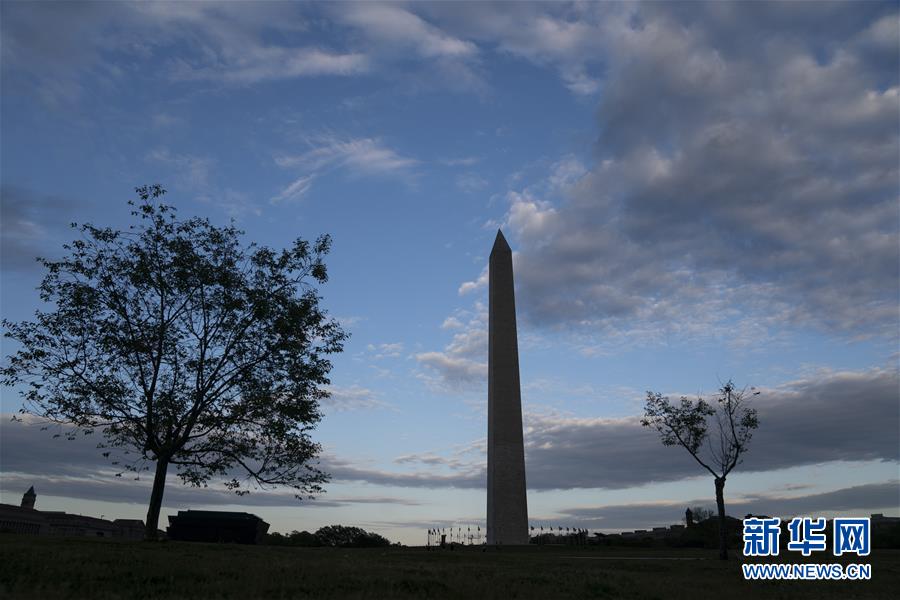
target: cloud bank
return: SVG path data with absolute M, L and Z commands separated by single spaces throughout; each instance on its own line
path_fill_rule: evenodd
M 897 370 L 875 370 L 860 372 L 836 372 L 782 386 L 754 398 L 761 423 L 743 463 L 735 473 L 768 471 L 834 462 L 881 461 L 900 463 L 896 426 L 900 421 L 899 382 Z M 682 448 L 664 448 L 654 432 L 640 426 L 638 418 L 577 418 L 528 414 L 525 421 L 527 484 L 531 490 L 590 488 L 619 489 L 706 475 Z M 36 424 L 11 422 L 6 414 L 0 426 L 0 469 L 6 477 L 15 474 L 48 478 L 88 478 L 113 488 L 119 487 L 110 464 L 102 458 L 93 436 L 69 440 L 50 437 L 53 431 L 41 431 Z M 397 465 L 417 465 L 418 471 L 399 471 L 370 468 L 334 455 L 323 456 L 320 467 L 331 474 L 335 482 L 355 481 L 388 486 L 426 488 L 483 488 L 485 484 L 484 446 L 480 444 L 450 458 L 432 454 L 399 456 Z M 372 408 L 373 397 L 361 387 L 338 390 L 337 408 Z
M 878 4 L 851 15 L 860 5 L 830 5 L 824 12 L 791 4 L 656 4 L 637 4 L 609 15 L 596 27 L 607 58 L 596 126 L 595 163 L 580 177 L 561 186 L 510 191 L 506 224 L 518 243 L 517 278 L 522 316 L 533 325 L 653 339 L 665 335 L 688 338 L 725 331 L 736 337 L 788 327 L 810 327 L 851 337 L 897 335 L 900 214 L 898 206 L 900 135 L 897 13 Z

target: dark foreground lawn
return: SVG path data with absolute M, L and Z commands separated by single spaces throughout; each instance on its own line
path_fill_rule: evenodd
M 475 548 L 435 551 L 417 548 L 343 549 L 218 545 L 166 542 L 153 544 L 93 540 L 40 538 L 2 534 L 0 538 L 0 599 L 32 598 L 36 599 L 81 598 L 96 600 L 123 598 L 233 598 L 241 600 L 287 598 L 535 598 L 643 598 L 678 599 L 717 598 L 723 600 L 751 598 L 895 598 L 900 585 L 900 550 L 876 550 L 864 561 L 872 564 L 872 581 L 784 582 L 749 582 L 742 579 L 739 560 L 719 561 L 711 550 L 544 547 L 482 551 Z M 827 555 L 815 562 L 834 562 Z

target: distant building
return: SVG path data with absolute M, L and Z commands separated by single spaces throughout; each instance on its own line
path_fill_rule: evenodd
M 39 511 L 29 508 L 7 504 L 0 504 L 0 533 L 12 533 L 38 535 L 44 535 L 49 533 L 49 524 Z
M 33 485 L 23 496 L 20 506 L 0 504 L 0 532 L 39 535 L 47 535 L 73 537 L 89 537 L 141 539 L 142 535 L 135 538 L 137 526 L 143 533 L 143 523 L 138 520 L 119 520 L 115 522 L 94 517 L 71 514 L 60 511 L 40 511 L 35 509 L 36 495 Z
M 269 527 L 267 523 L 257 516 L 252 514 L 239 512 L 205 511 L 189 510 L 180 512 L 175 516 L 169 516 L 168 537 L 173 540 L 205 542 L 225 542 L 249 544 L 256 544 L 261 543 Z
M 639 530 L 621 532 L 621 537 L 626 538 L 637 538 L 650 537 L 650 530 L 641 529 Z
M 117 526 L 118 531 L 115 537 L 134 540 L 140 540 L 144 539 L 145 533 L 145 527 L 144 522 L 138 519 L 116 519 L 112 522 Z
M 117 537 L 118 528 L 113 522 L 95 517 L 71 514 L 59 511 L 44 511 L 40 513 L 49 521 L 50 535 L 69 537 L 97 537 L 110 538 Z
M 0 532 L 25 534 L 42 535 L 49 533 L 49 523 L 42 514 L 34 509 L 36 494 L 32 485 L 23 496 L 19 506 L 8 504 L 0 504 Z
M 881 527 L 898 523 L 900 523 L 900 517 L 885 517 L 883 513 L 876 513 L 871 515 L 870 520 L 872 527 Z

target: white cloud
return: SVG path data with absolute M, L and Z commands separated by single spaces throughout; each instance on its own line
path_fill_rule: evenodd
M 393 5 L 370 3 L 356 3 L 342 6 L 337 15 L 338 20 L 357 27 L 367 36 L 381 42 L 414 49 L 416 53 L 425 58 L 463 58 L 475 55 L 478 50 L 476 45 L 471 42 L 453 37 L 447 34 L 406 9 Z
M 462 191 L 466 193 L 474 193 L 485 189 L 489 184 L 489 182 L 478 174 L 469 172 L 462 174 L 456 177 L 455 182 L 457 187 Z
M 465 166 L 472 166 L 480 161 L 480 158 L 472 156 L 468 156 L 464 157 L 444 159 L 439 161 L 442 165 L 450 167 Z
M 311 174 L 300 177 L 286 187 L 271 199 L 271 203 L 276 204 L 286 202 L 295 202 L 301 199 L 310 189 L 315 176 Z
M 355 52 L 337 52 L 315 47 L 300 47 L 267 43 L 263 38 L 264 29 L 280 29 L 286 32 L 297 32 L 307 28 L 307 20 L 290 5 L 260 4 L 252 7 L 238 3 L 213 4 L 201 3 L 137 3 L 130 8 L 146 23 L 164 30 L 163 38 L 187 42 L 196 51 L 192 54 L 183 54 L 172 62 L 171 75 L 176 79 L 198 79 L 213 80 L 223 83 L 245 85 L 273 80 L 326 75 L 347 76 L 366 72 L 369 68 L 369 60 L 365 55 Z
M 897 14 L 890 14 L 882 17 L 874 22 L 865 30 L 859 34 L 859 39 L 861 43 L 867 46 L 872 46 L 889 53 L 896 54 L 896 50 L 897 46 L 900 41 L 900 19 Z
M 580 71 L 572 72 L 563 72 L 563 77 L 566 87 L 572 92 L 577 95 L 585 96 L 589 96 L 597 93 L 600 87 L 600 79 L 592 78 Z
M 463 323 L 458 319 L 454 316 L 448 316 L 443 322 L 441 326 L 442 329 L 460 329 L 464 327 Z
M 310 137 L 306 140 L 311 149 L 300 154 L 290 155 L 280 155 L 275 158 L 276 164 L 283 168 L 298 168 L 312 173 L 331 168 L 343 168 L 354 174 L 392 176 L 405 178 L 409 176 L 412 168 L 419 164 L 418 160 L 401 155 L 376 138 L 341 138 L 329 133 Z
M 96 89 L 124 88 L 128 72 L 140 71 L 152 77 L 180 81 L 206 81 L 224 85 L 251 85 L 268 81 L 323 76 L 353 76 L 369 72 L 372 65 L 368 55 L 352 49 L 337 50 L 304 43 L 310 22 L 302 6 L 294 3 L 190 2 L 107 2 L 90 6 L 89 10 L 83 5 L 44 5 L 28 2 L 4 11 L 3 36 L 4 68 L 28 74 L 27 85 L 35 85 L 37 96 L 54 108 L 62 109 L 83 99 Z
M 468 294 L 487 287 L 489 280 L 489 270 L 486 264 L 478 278 L 473 281 L 468 281 L 461 284 L 458 290 L 460 296 Z
M 181 154 L 173 153 L 166 148 L 157 148 L 149 152 L 146 157 L 148 161 L 159 163 L 165 165 L 175 171 L 178 175 L 180 182 L 187 187 L 194 190 L 201 190 L 209 187 L 209 177 L 215 161 L 211 158 L 189 154 Z
M 324 407 L 333 409 L 338 412 L 362 410 L 377 410 L 382 409 L 397 410 L 394 406 L 377 398 L 376 393 L 369 389 L 354 384 L 348 387 L 330 385 L 327 389 L 330 396 L 321 402 Z
M 262 212 L 260 208 L 247 193 L 230 187 L 218 188 L 210 180 L 216 162 L 211 158 L 185 153 L 174 153 L 166 148 L 158 148 L 149 152 L 145 157 L 147 161 L 166 166 L 174 175 L 176 185 L 194 193 L 196 201 L 215 206 L 231 217 L 241 218 L 247 215 L 261 216 Z
M 185 61 L 178 61 L 172 75 L 177 79 L 205 79 L 237 84 L 251 84 L 272 80 L 312 76 L 333 75 L 346 76 L 366 72 L 369 67 L 368 57 L 358 53 L 336 53 L 314 48 L 293 48 L 257 46 L 246 49 L 239 59 L 226 59 L 207 64 L 196 65 Z
M 354 176 L 374 176 L 396 178 L 411 184 L 415 178 L 414 168 L 419 164 L 418 160 L 403 156 L 387 146 L 378 138 L 343 138 L 330 133 L 317 135 L 306 136 L 305 141 L 310 149 L 298 154 L 281 154 L 274 157 L 275 164 L 282 168 L 298 170 L 304 172 L 297 179 L 271 199 L 273 203 L 298 200 L 309 192 L 315 179 L 330 170 L 343 170 Z
M 487 364 L 483 362 L 445 352 L 433 352 L 416 353 L 416 359 L 422 364 L 438 372 L 440 376 L 439 386 L 452 388 L 484 381 L 487 376 Z
M 368 344 L 367 349 L 371 354 L 373 359 L 378 360 L 386 358 L 397 358 L 401 357 L 405 345 L 399 341 L 394 343 Z
M 250 196 L 246 193 L 226 187 L 220 192 L 216 192 L 214 196 L 206 194 L 198 196 L 197 200 L 209 204 L 213 204 L 224 211 L 228 215 L 235 218 L 240 218 L 248 214 L 256 216 L 260 216 L 262 212 L 259 206 L 251 200 Z
M 436 89 L 483 94 L 490 88 L 482 70 L 480 49 L 475 42 L 449 33 L 438 23 L 423 16 L 422 5 L 403 5 L 369 2 L 334 5 L 330 12 L 335 22 L 351 29 L 348 38 L 362 40 L 367 53 L 377 61 L 383 72 L 389 72 L 393 78 L 400 71 L 405 89 L 414 93 L 426 89 Z
M 444 323 L 451 323 L 447 328 L 457 330 L 449 344 L 440 352 L 436 351 L 424 352 L 415 355 L 415 359 L 438 377 L 427 374 L 419 375 L 425 382 L 435 389 L 443 391 L 474 387 L 487 380 L 487 311 L 483 305 L 476 303 L 476 311 L 464 326 L 460 319 L 464 313 L 449 317 Z
M 563 191 L 574 185 L 586 175 L 588 171 L 583 162 L 573 155 L 567 155 L 555 163 L 551 167 L 551 173 L 548 178 L 548 182 L 552 191 L 558 192 Z
M 351 315 L 347 316 L 338 316 L 334 318 L 341 323 L 342 328 L 346 329 L 361 322 L 367 318 L 361 316 L 355 315 Z
M 591 96 L 600 89 L 598 74 L 603 60 L 603 21 L 608 18 L 607 13 L 622 12 L 626 9 L 610 5 L 557 3 L 537 3 L 517 4 L 514 11 L 502 4 L 467 4 L 464 9 L 436 3 L 419 7 L 422 12 L 433 16 L 449 31 L 455 31 L 457 35 L 480 42 L 483 47 L 523 59 L 539 66 L 555 69 L 566 86 L 574 95 Z

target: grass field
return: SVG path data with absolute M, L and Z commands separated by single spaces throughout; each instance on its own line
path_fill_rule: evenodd
M 475 548 L 433 551 L 418 548 L 346 549 L 221 545 L 167 542 L 152 544 L 95 540 L 42 538 L 0 534 L 0 599 L 36 599 L 79 598 L 95 600 L 126 598 L 233 598 L 242 600 L 288 598 L 639 598 L 681 599 L 714 598 L 733 600 L 748 598 L 893 598 L 900 587 L 900 550 L 874 550 L 871 556 L 859 561 L 872 564 L 872 581 L 780 582 L 749 582 L 742 579 L 739 559 L 718 561 L 713 550 L 540 547 L 483 551 Z M 814 562 L 835 562 L 828 555 Z M 783 561 L 798 562 L 793 553 Z

